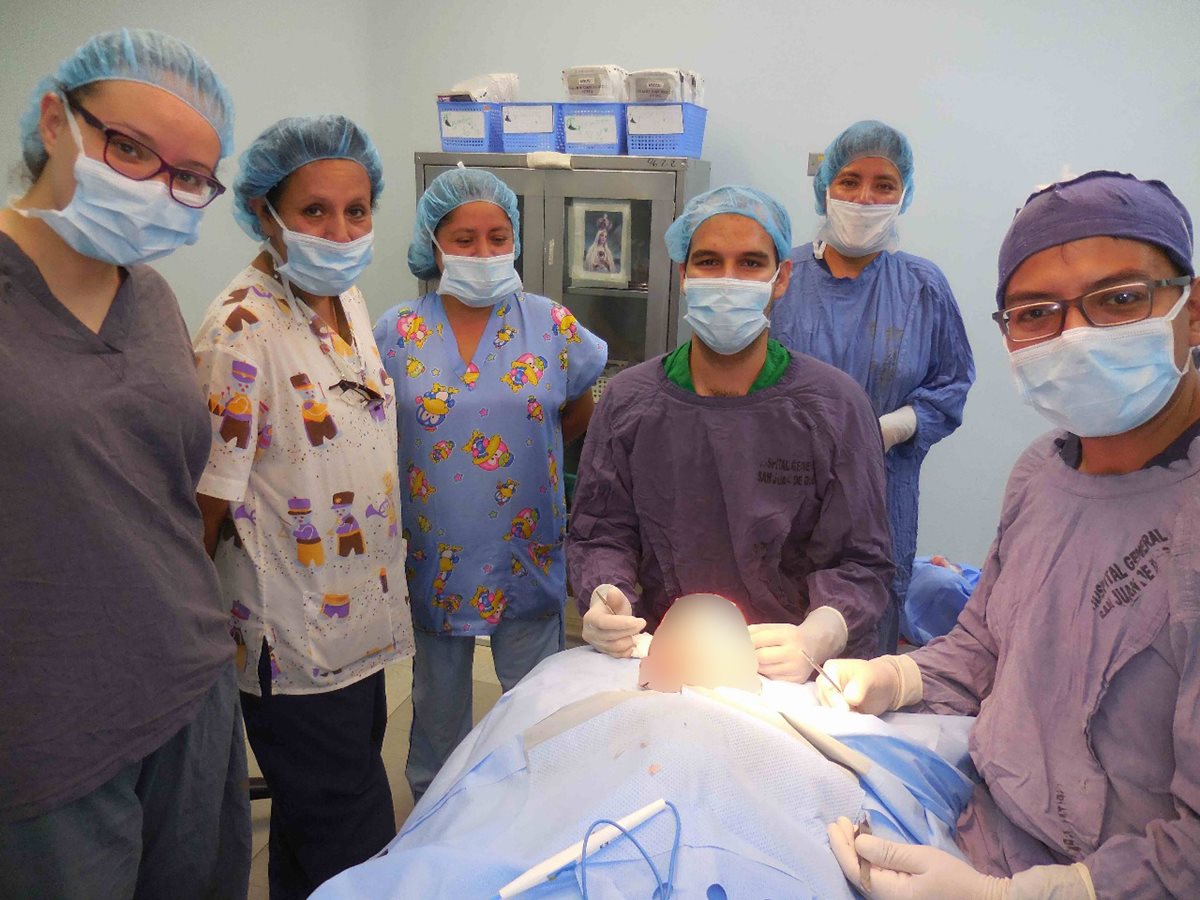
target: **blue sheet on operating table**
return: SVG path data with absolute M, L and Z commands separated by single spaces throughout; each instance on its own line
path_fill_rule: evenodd
M 703 896 L 714 883 L 764 896 L 851 897 L 824 837 L 824 824 L 839 815 L 869 815 L 876 833 L 953 849 L 952 826 L 970 794 L 966 757 L 967 720 L 951 717 L 897 715 L 890 722 L 816 707 L 810 686 L 766 684 L 761 702 L 768 708 L 785 708 L 873 760 L 872 768 L 858 780 L 819 755 L 809 744 L 712 699 L 694 695 L 636 694 L 637 664 L 581 648 L 548 658 L 500 702 L 454 753 L 385 853 L 330 880 L 314 896 L 319 898 L 443 896 L 492 898 L 499 887 L 543 858 L 579 840 L 594 819 L 621 817 L 662 796 L 680 807 L 682 837 L 675 882 L 676 897 Z M 621 839 L 600 852 L 587 871 L 589 897 L 652 896 L 655 881 L 633 845 Z M 566 706 L 613 689 L 630 691 L 629 698 L 526 748 L 526 731 Z M 665 876 L 674 833 L 674 820 L 664 812 L 634 831 Z M 580 896 L 579 866 L 529 894 L 531 898 Z

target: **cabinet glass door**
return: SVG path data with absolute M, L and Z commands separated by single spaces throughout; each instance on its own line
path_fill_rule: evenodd
M 545 205 L 546 249 L 545 294 L 569 307 L 579 322 L 608 342 L 610 364 L 607 374 L 667 351 L 670 268 L 663 237 L 674 215 L 674 172 L 600 171 L 546 172 Z

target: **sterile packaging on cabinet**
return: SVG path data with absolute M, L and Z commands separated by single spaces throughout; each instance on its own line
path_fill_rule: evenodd
M 494 103 L 518 101 L 519 77 L 517 73 L 493 73 L 472 77 L 458 82 L 449 91 L 438 94 L 438 100 L 485 102 Z
M 685 83 L 688 75 L 683 70 L 672 68 L 639 70 L 629 73 L 627 80 L 627 89 L 629 102 L 678 102 L 690 99 L 686 92 L 689 88 Z
M 569 100 L 575 102 L 625 102 L 627 98 L 626 83 L 628 72 L 621 67 L 612 65 L 570 67 L 563 70 L 562 74 L 564 86 Z

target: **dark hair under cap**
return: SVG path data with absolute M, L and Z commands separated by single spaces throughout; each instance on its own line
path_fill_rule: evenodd
M 1155 180 L 1141 180 L 1130 174 L 1097 169 L 1071 180 L 1053 184 L 1031 195 L 1014 219 L 1003 241 L 999 256 L 999 275 L 996 299 L 1002 309 L 1007 284 L 1018 267 L 1032 255 L 1045 249 L 1085 238 L 1103 236 L 1141 241 L 1160 247 L 1183 273 L 1192 275 L 1193 225 L 1187 210 L 1165 183 Z

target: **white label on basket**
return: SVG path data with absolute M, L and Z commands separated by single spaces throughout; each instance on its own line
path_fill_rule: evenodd
M 664 106 L 645 106 L 631 105 L 627 107 L 627 121 L 629 133 L 638 135 L 683 134 L 683 107 L 677 104 Z
M 566 144 L 616 144 L 618 139 L 617 123 L 615 114 L 603 114 L 601 115 L 566 115 L 564 119 Z
M 441 121 L 441 133 L 443 138 L 457 138 L 480 139 L 486 137 L 484 111 L 442 111 L 440 115 Z
M 554 114 L 553 105 L 540 105 L 536 106 L 508 106 L 503 108 L 503 130 L 505 134 L 523 134 L 544 133 L 553 132 Z

